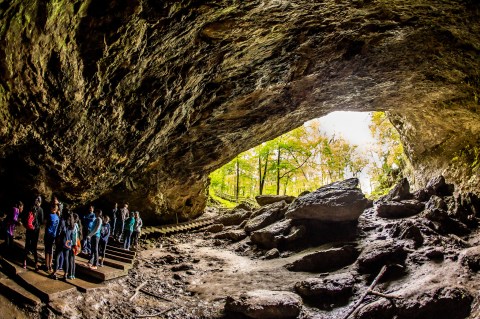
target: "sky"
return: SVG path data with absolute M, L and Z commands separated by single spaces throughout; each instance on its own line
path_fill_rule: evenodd
M 321 118 L 312 120 L 320 123 L 320 128 L 330 137 L 334 135 L 338 137 L 342 136 L 344 138 L 350 143 L 358 146 L 358 150 L 361 152 L 365 152 L 370 146 L 376 142 L 370 131 L 369 126 L 371 122 L 371 112 L 353 112 L 339 111 L 337 112 L 333 112 Z M 359 177 L 362 190 L 366 193 L 371 193 L 370 183 L 370 179 L 365 169 L 360 175 Z M 308 126 L 311 121 L 304 124 Z

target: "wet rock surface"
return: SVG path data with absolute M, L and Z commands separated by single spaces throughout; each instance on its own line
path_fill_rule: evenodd
M 320 272 L 325 272 L 337 270 L 354 262 L 359 255 L 359 251 L 355 247 L 348 245 L 338 248 L 334 248 L 309 254 L 294 262 L 286 265 L 286 268 L 291 271 Z
M 315 191 L 301 197 L 291 204 L 285 216 L 291 219 L 299 219 L 316 220 L 330 222 L 335 222 L 356 221 L 367 205 L 367 200 L 364 195 L 358 187 L 359 179 L 354 178 L 330 184 L 322 187 Z
M 256 212 L 254 217 L 248 220 L 244 228 L 246 232 L 250 233 L 254 231 L 265 227 L 283 218 L 288 207 L 287 203 L 283 200 L 271 205 L 266 206 L 260 209 Z
M 226 301 L 225 308 L 226 312 L 234 312 L 244 314 L 250 318 L 265 319 L 296 318 L 300 313 L 302 303 L 298 295 L 290 292 L 284 291 L 255 290 L 241 295 L 237 298 L 232 297 L 228 297 Z
M 385 218 L 403 218 L 412 216 L 417 214 L 424 210 L 425 204 L 419 201 L 415 200 L 403 200 L 401 201 L 383 201 L 375 203 L 375 208 L 378 216 Z
M 352 295 L 355 282 L 354 277 L 351 273 L 339 273 L 341 274 L 334 275 L 324 278 L 309 278 L 295 284 L 295 291 L 307 301 L 313 304 L 327 309 L 333 305 L 338 305 L 345 304 Z

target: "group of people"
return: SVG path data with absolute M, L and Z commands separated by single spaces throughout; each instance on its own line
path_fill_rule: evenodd
M 64 280 L 75 279 L 75 256 L 81 252 L 89 256 L 87 265 L 92 269 L 103 266 L 103 262 L 105 258 L 107 244 L 110 237 L 119 242 L 123 242 L 124 248 L 128 250 L 132 246 L 137 248 L 143 222 L 138 212 L 128 211 L 128 202 L 119 210 L 117 203 L 110 214 L 103 214 L 102 210 L 90 205 L 89 212 L 81 217 L 66 207 L 53 195 L 49 208 L 49 214 L 45 216 L 42 207 L 42 199 L 38 195 L 30 209 L 25 210 L 23 202 L 17 202 L 13 208 L 6 216 L 3 221 L 6 249 L 12 251 L 16 225 L 21 225 L 25 226 L 25 245 L 23 267 L 27 267 L 27 258 L 29 253 L 33 254 L 36 272 L 39 268 L 37 249 L 41 226 L 45 225 L 44 243 L 45 249 L 45 269 L 53 279 L 57 279 L 57 273 L 60 268 L 64 270 Z

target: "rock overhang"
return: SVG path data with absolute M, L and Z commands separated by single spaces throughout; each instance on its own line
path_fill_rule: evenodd
M 113 2 L 102 4 L 89 1 L 67 2 L 43 2 L 31 0 L 0 4 L 1 37 L 0 46 L 0 117 L 5 124 L 0 133 L 0 151 L 3 198 L 23 196 L 35 191 L 47 195 L 55 191 L 68 201 L 82 203 L 100 198 L 109 201 L 127 201 L 145 213 L 150 220 L 172 219 L 175 213 L 184 219 L 199 214 L 205 205 L 209 173 L 244 150 L 288 131 L 308 120 L 336 110 L 370 111 L 386 110 L 399 131 L 416 171 L 416 183 L 421 184 L 432 175 L 443 173 L 461 189 L 479 191 L 479 174 L 468 166 L 469 157 L 453 161 L 462 150 L 479 148 L 480 119 L 478 101 L 480 82 L 480 33 L 478 5 L 471 1 L 393 1 L 389 2 L 357 1 L 351 3 L 299 1 L 286 2 L 228 1 L 197 4 L 186 1 L 154 2 Z

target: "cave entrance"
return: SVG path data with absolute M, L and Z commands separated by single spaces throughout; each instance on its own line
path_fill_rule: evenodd
M 212 202 L 231 207 L 242 201 L 254 202 L 256 195 L 288 195 L 297 196 L 307 191 L 312 191 L 326 184 L 352 177 L 358 177 L 363 191 L 371 198 L 375 199 L 384 194 L 401 178 L 407 175 L 411 176 L 411 167 L 404 152 L 399 133 L 390 122 L 384 112 L 342 112 L 331 112 L 326 116 L 309 121 L 297 128 L 272 140 L 265 142 L 238 155 L 231 161 L 215 171 L 210 176 L 211 183 L 209 192 Z

